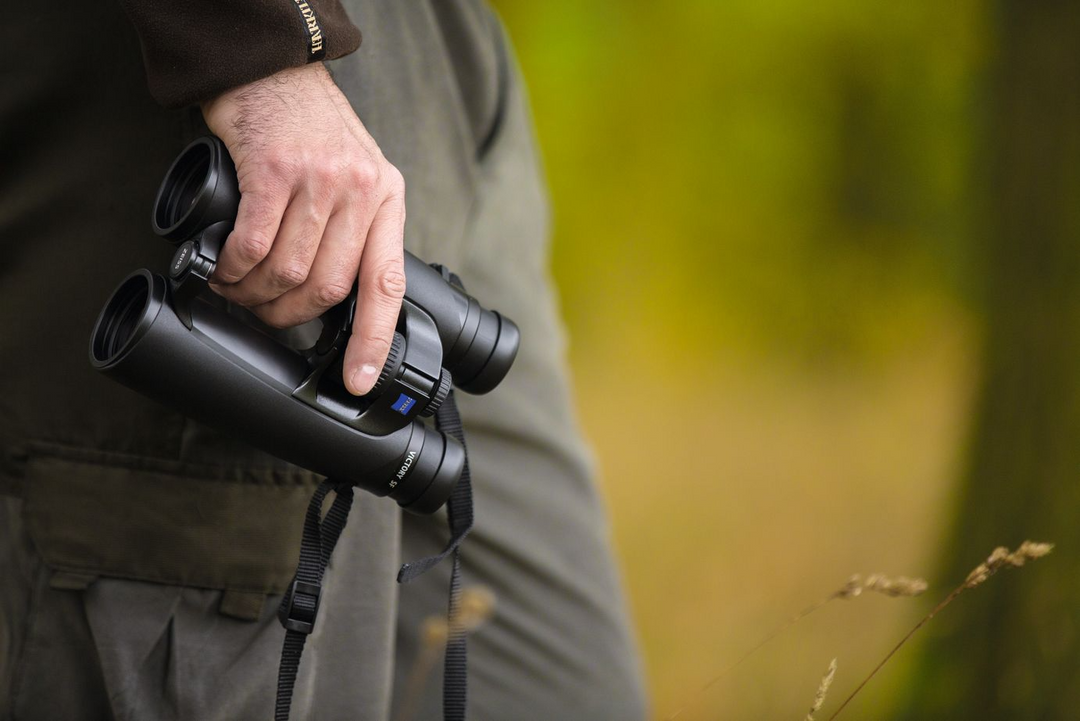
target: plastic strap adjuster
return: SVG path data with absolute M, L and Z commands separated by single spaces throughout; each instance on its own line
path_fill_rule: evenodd
M 288 602 L 281 610 L 279 614 L 279 620 L 286 630 L 299 632 L 308 635 L 312 633 L 319 609 L 322 585 L 295 580 L 290 587 L 287 598 Z M 300 604 L 296 603 L 300 597 Z

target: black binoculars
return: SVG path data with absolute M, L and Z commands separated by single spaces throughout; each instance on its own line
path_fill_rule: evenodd
M 464 468 L 465 450 L 459 442 L 419 420 L 434 414 L 454 386 L 472 394 L 487 393 L 502 381 L 514 361 L 521 337 L 514 322 L 481 306 L 450 272 L 405 253 L 406 290 L 389 356 L 372 391 L 360 398 L 348 393 L 342 379 L 342 358 L 351 330 L 357 292 L 322 315 L 318 340 L 304 350 L 293 348 L 221 307 L 206 286 L 222 247 L 233 226 L 240 197 L 234 165 L 222 141 L 206 136 L 191 143 L 173 162 L 158 191 L 152 215 L 153 232 L 178 246 L 166 277 L 141 268 L 120 283 L 97 318 L 90 344 L 91 365 L 120 383 L 296 465 L 395 500 L 400 506 L 416 513 L 433 513 L 448 499 Z

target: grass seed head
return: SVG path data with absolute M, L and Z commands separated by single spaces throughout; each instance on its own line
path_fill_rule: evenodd
M 1040 542 L 1024 541 L 1016 550 L 1011 552 L 1005 547 L 998 547 L 993 550 L 987 560 L 972 570 L 965 581 L 964 586 L 970 588 L 982 583 L 999 570 L 1006 567 L 1020 568 L 1029 560 L 1040 558 L 1048 554 L 1053 548 L 1053 544 Z
M 865 591 L 877 593 L 892 597 L 911 597 L 920 595 L 929 587 L 925 580 L 918 578 L 910 578 L 903 576 L 893 578 L 877 573 L 864 578 L 858 574 L 851 576 L 845 585 L 834 594 L 834 598 L 845 599 L 851 599 L 859 596 Z
M 903 576 L 892 578 L 887 577 L 881 574 L 872 574 L 865 583 L 868 590 L 892 597 L 915 597 L 926 591 L 928 585 L 925 580 L 918 578 L 910 578 Z
M 815 715 L 821 708 L 826 698 L 829 689 L 833 681 L 837 668 L 837 660 L 834 658 L 830 663 L 826 672 L 820 682 L 811 707 L 804 721 L 813 721 Z
M 1009 562 L 1011 566 L 1018 567 L 1024 565 L 1024 561 L 1038 559 L 1050 553 L 1054 546 L 1050 543 L 1036 542 L 1025 540 L 1009 557 Z

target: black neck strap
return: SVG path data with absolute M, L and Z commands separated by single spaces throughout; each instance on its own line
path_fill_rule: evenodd
M 464 721 L 467 702 L 467 667 L 466 636 L 460 621 L 459 605 L 460 599 L 460 545 L 472 528 L 474 519 L 470 469 L 462 422 L 456 406 L 453 390 L 436 413 L 436 425 L 440 430 L 461 442 L 466 448 L 464 467 L 460 478 L 447 504 L 447 512 L 451 536 L 447 546 L 438 554 L 402 565 L 398 575 L 398 583 L 407 583 L 418 577 L 452 554 L 449 603 L 448 607 L 449 631 L 444 666 L 443 704 L 445 721 Z
M 339 485 L 328 479 L 322 482 L 313 495 L 308 508 L 304 524 L 298 567 L 292 583 L 283 598 L 278 613 L 279 619 L 286 630 L 279 669 L 275 721 L 288 721 L 294 686 L 304 645 L 308 636 L 313 631 L 320 603 L 323 576 L 331 554 L 346 524 L 353 499 L 352 485 Z M 336 497 L 325 518 L 320 519 L 323 502 L 329 490 L 335 490 Z
M 332 552 L 346 524 L 353 499 L 353 486 L 327 479 L 317 488 L 310 501 L 305 520 L 298 566 L 294 579 L 279 608 L 279 619 L 286 630 L 279 669 L 275 721 L 288 721 L 294 687 L 306 638 L 313 631 L 318 611 L 324 574 Z M 415 579 L 452 554 L 449 608 L 449 633 L 445 660 L 443 701 L 445 721 L 464 721 L 467 701 L 467 671 L 466 638 L 459 619 L 460 583 L 460 545 L 473 526 L 473 508 L 470 471 L 467 450 L 464 470 L 446 506 L 451 534 L 450 541 L 440 553 L 402 566 L 398 575 L 398 583 L 404 583 Z M 464 432 L 452 391 L 436 413 L 436 427 L 464 444 Z M 331 489 L 337 494 L 325 518 L 320 518 L 324 500 Z

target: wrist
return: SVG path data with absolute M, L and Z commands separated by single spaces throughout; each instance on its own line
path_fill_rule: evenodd
M 311 93 L 313 88 L 323 88 L 334 83 L 323 62 L 315 62 L 303 66 L 287 68 L 264 78 L 229 89 L 210 99 L 200 103 L 200 110 L 209 129 L 224 140 L 231 147 L 239 124 L 238 117 L 249 115 L 248 110 L 264 106 L 284 106 L 280 109 L 288 114 L 294 109 L 290 107 L 298 98 Z M 264 119 L 270 114 L 259 113 Z

